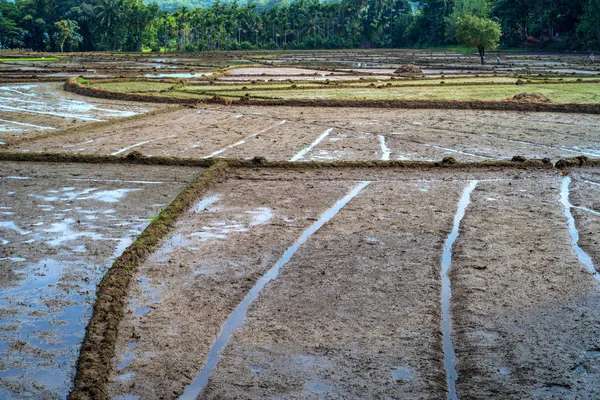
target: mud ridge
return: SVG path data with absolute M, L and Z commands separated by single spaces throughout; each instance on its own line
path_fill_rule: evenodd
M 118 92 L 84 85 L 77 81 L 77 78 L 71 77 L 64 85 L 64 90 L 70 92 L 84 96 L 98 98 L 118 100 L 155 103 L 178 104 L 186 104 L 201 103 L 202 99 L 197 99 L 199 100 L 164 96 L 158 96 L 143 94 Z
M 572 113 L 600 114 L 600 104 L 559 103 L 526 103 L 512 100 L 506 101 L 466 101 L 444 100 L 334 100 L 312 99 L 290 99 L 282 100 L 270 99 L 256 100 L 245 98 L 238 100 L 229 100 L 216 96 L 211 99 L 195 99 L 120 92 L 96 88 L 79 83 L 76 78 L 72 77 L 64 85 L 64 90 L 85 96 L 109 99 L 174 104 L 193 104 L 212 103 L 228 105 L 273 106 L 322 107 L 347 107 L 380 108 L 427 109 L 487 110 L 508 111 L 537 112 Z
M 376 169 L 501 169 L 505 168 L 526 170 L 535 169 L 554 169 L 553 165 L 549 159 L 527 159 L 516 155 L 512 160 L 489 160 L 478 162 L 458 162 L 452 157 L 446 157 L 440 161 L 403 161 L 399 160 L 345 161 L 309 161 L 300 163 L 291 161 L 269 161 L 262 157 L 256 157 L 250 160 L 225 158 L 221 159 L 210 158 L 204 159 L 161 156 L 146 156 L 139 152 L 133 151 L 124 156 L 64 153 L 48 153 L 16 152 L 0 151 L 0 161 L 27 162 L 37 162 L 115 164 L 159 165 L 201 167 L 209 167 L 218 161 L 223 161 L 233 168 L 258 168 L 300 170 L 329 169 L 353 169 L 357 168 Z M 589 160 L 591 166 L 600 164 L 600 160 Z
M 226 162 L 218 162 L 203 173 L 183 190 L 150 224 L 144 231 L 125 251 L 114 263 L 99 285 L 93 314 L 88 325 L 78 360 L 74 386 L 68 398 L 73 400 L 86 399 L 108 399 L 106 387 L 111 370 L 111 361 L 115 354 L 115 344 L 118 326 L 124 314 L 126 298 L 131 280 L 139 264 L 156 249 L 160 242 L 173 228 L 178 217 L 190 207 L 195 199 L 217 182 L 225 179 L 230 170 Z
M 565 170 L 565 169 L 581 167 L 596 167 L 600 166 L 600 159 L 591 159 L 585 156 L 579 156 L 572 158 L 562 159 L 556 162 L 555 167 L 558 169 Z

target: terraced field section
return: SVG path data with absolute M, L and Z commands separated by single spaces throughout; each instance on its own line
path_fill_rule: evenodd
M 306 399 L 593 399 L 600 398 L 600 147 L 599 68 L 579 54 L 504 54 L 500 62 L 479 66 L 477 56 L 450 51 L 354 50 L 287 52 L 205 52 L 197 54 L 31 54 L 6 54 L 0 63 L 0 159 L 0 185 L 0 398 L 5 399 Z
M 92 165 L 16 163 L 2 162 L 0 177 L 0 396 L 4 399 L 17 398 L 48 399 L 65 398 L 70 390 L 80 347 L 96 296 L 96 286 L 113 262 L 148 224 L 153 217 L 172 200 L 200 170 L 187 169 L 104 165 L 100 168 Z
M 140 267 L 128 296 L 127 311 L 118 331 L 117 351 L 108 388 L 111 398 L 409 398 L 440 399 L 449 394 L 461 398 L 593 398 L 598 395 L 596 382 L 600 379 L 599 327 L 600 283 L 595 267 L 600 263 L 600 248 L 597 241 L 598 199 L 588 194 L 600 184 L 600 171 L 589 169 L 563 176 L 554 170 L 378 171 L 360 170 L 304 171 L 262 170 L 237 170 L 230 179 L 214 186 L 183 215 L 172 233 Z
M 522 113 L 518 112 L 450 110 L 412 110 L 349 108 L 222 106 L 208 105 L 195 108 L 179 108 L 171 112 L 75 133 L 31 140 L 12 146 L 10 150 L 64 152 L 83 154 L 124 154 L 136 150 L 146 155 L 200 158 L 249 158 L 261 156 L 271 160 L 313 161 L 366 160 L 439 160 L 450 155 L 460 161 L 480 161 L 490 159 L 506 159 L 518 155 L 533 158 L 549 157 L 554 161 L 561 158 L 582 155 L 592 158 L 600 156 L 600 116 L 587 114 Z
M 101 100 L 84 97 L 69 93 L 62 90 L 62 85 L 57 83 L 32 83 L 24 84 L 0 85 L 0 145 L 4 145 L 25 140 L 41 135 L 46 135 L 58 132 L 65 129 L 71 130 L 95 123 L 101 123 L 117 119 L 143 114 L 164 107 L 155 105 L 128 103 L 119 101 Z

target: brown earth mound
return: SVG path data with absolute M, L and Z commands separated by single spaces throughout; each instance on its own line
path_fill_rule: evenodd
M 525 92 L 524 93 L 520 93 L 515 95 L 512 99 L 518 101 L 522 102 L 537 103 L 548 103 L 552 101 L 541 93 L 537 92 L 533 92 L 529 93 Z
M 403 64 L 394 72 L 397 74 L 421 74 L 422 72 L 421 68 L 415 65 L 411 64 Z

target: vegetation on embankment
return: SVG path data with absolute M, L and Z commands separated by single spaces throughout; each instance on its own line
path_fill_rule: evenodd
M 525 91 L 523 84 L 511 86 L 506 85 L 498 86 L 498 91 L 490 91 L 497 86 L 472 86 L 444 88 L 442 84 L 438 98 L 423 99 L 419 98 L 403 99 L 389 95 L 381 97 L 363 95 L 361 98 L 356 98 L 358 91 L 350 88 L 347 93 L 353 96 L 348 98 L 338 95 L 344 90 L 334 90 L 338 97 L 329 99 L 324 96 L 325 91 L 319 90 L 304 98 L 297 94 L 303 92 L 291 89 L 289 98 L 272 98 L 266 96 L 256 99 L 245 94 L 238 99 L 231 93 L 225 93 L 222 97 L 216 92 L 211 98 L 209 94 L 195 95 L 177 88 L 158 94 L 129 93 L 83 85 L 74 78 L 70 78 L 64 86 L 65 90 L 87 96 L 111 99 L 179 104 L 194 103 L 207 103 L 266 106 L 307 106 L 330 107 L 365 107 L 388 108 L 425 109 L 464 109 L 543 112 L 600 114 L 600 103 L 565 103 L 518 101 L 511 98 Z M 542 88 L 548 90 L 553 87 L 567 87 L 575 93 L 581 93 L 580 87 L 590 91 L 589 95 L 593 97 L 600 95 L 600 85 L 577 83 L 570 83 L 565 85 L 550 84 L 548 88 L 540 84 L 527 86 L 527 91 Z M 463 95 L 461 99 L 455 100 L 446 98 L 452 93 L 472 93 L 475 88 L 481 93 L 493 92 L 495 97 L 503 97 L 497 100 L 488 100 L 471 99 L 468 94 Z M 385 93 L 395 88 L 364 88 L 364 94 Z M 411 88 L 403 88 L 397 93 L 405 93 Z M 423 88 L 416 88 L 419 92 L 423 93 Z M 279 91 L 277 97 L 282 97 Z M 571 94 L 572 99 L 577 94 Z
M 131 280 L 141 262 L 155 250 L 165 236 L 173 230 L 179 216 L 193 205 L 194 200 L 228 173 L 228 165 L 224 162 L 217 162 L 192 182 L 165 208 L 161 212 L 113 264 L 109 271 L 102 280 L 97 291 L 97 296 L 92 317 L 86 329 L 86 334 L 81 349 L 73 388 L 69 396 L 71 400 L 88 399 L 107 399 L 106 385 L 112 368 L 112 360 L 115 354 L 115 344 L 118 326 L 125 310 L 125 302 Z

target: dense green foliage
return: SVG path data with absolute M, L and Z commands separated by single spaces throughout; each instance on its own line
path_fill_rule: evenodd
M 411 2 L 407 0 L 348 0 L 330 1 L 308 0 L 270 0 L 260 3 L 210 3 L 210 0 L 154 0 L 106 0 L 0 0 L 0 48 L 27 48 L 35 50 L 72 51 L 108 50 L 127 51 L 190 51 L 223 49 L 402 47 L 443 46 L 457 43 L 456 33 L 458 20 L 470 16 L 494 20 L 501 25 L 500 45 L 504 47 L 525 47 L 560 50 L 600 48 L 600 0 L 429 0 L 425 2 Z M 205 6 L 197 8 L 185 7 L 180 4 Z
M 477 48 L 481 59 L 481 63 L 484 64 L 485 49 L 493 50 L 496 49 L 501 35 L 501 29 L 499 23 L 490 19 L 469 14 L 458 18 L 456 25 L 456 39 L 462 44 L 469 47 L 473 47 Z

